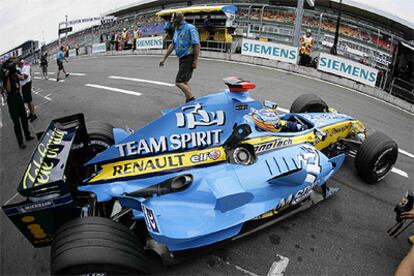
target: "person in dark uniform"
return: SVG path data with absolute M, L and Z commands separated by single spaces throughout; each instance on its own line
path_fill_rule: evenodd
M 2 76 L 4 88 L 7 96 L 7 103 L 10 115 L 14 125 L 14 129 L 17 140 L 20 148 L 23 149 L 27 146 L 24 144 L 23 137 L 21 127 L 23 127 L 24 134 L 27 141 L 34 139 L 31 135 L 28 126 L 28 121 L 26 112 L 22 97 L 20 91 L 20 86 L 19 81 L 24 80 L 24 76 L 20 74 L 16 71 L 16 63 L 12 60 L 7 60 L 3 66 L 1 74 Z

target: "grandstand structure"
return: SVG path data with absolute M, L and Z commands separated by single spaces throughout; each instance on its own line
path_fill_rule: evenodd
M 39 41 L 29 40 L 1 55 L 0 58 L 0 64 L 1 64 L 6 60 L 9 58 L 13 57 L 23 59 L 31 63 L 36 63 L 37 60 L 39 60 Z
M 204 50 L 240 53 L 240 43 L 242 38 L 257 39 L 289 45 L 293 45 L 297 1 L 291 0 L 197 0 L 145 0 L 110 11 L 105 15 L 114 16 L 116 20 L 109 22 L 105 22 L 70 35 L 62 43 L 72 49 L 76 47 L 80 49 L 80 54 L 90 53 L 94 43 L 106 43 L 107 50 L 113 49 L 114 33 L 127 31 L 131 34 L 136 30 L 141 37 L 164 35 L 164 19 L 156 14 L 162 10 L 204 5 L 236 5 L 238 9 L 235 18 L 234 38 L 230 46 L 216 41 L 201 41 Z M 389 90 L 391 79 L 397 76 L 395 68 L 398 60 L 396 54 L 401 43 L 410 47 L 414 48 L 414 24 L 386 12 L 367 7 L 352 0 L 343 0 L 341 22 L 339 32 L 338 55 L 376 68 L 380 70 L 377 86 Z M 313 57 L 317 57 L 320 52 L 329 52 L 334 40 L 337 19 L 340 6 L 339 0 L 317 0 L 314 7 L 305 6 L 302 23 L 302 34 L 307 29 L 311 29 L 315 42 Z M 52 55 L 57 52 L 60 45 L 57 40 L 45 46 L 43 50 L 47 51 Z M 410 76 L 404 79 L 410 83 L 414 82 L 414 76 Z M 196 22 L 194 18 L 198 16 L 189 17 L 190 23 Z M 409 95 L 414 94 L 414 85 L 409 91 Z M 129 41 L 124 42 L 131 44 L 132 35 L 129 35 Z M 198 20 L 202 19 L 206 15 L 200 14 Z M 218 45 L 216 50 L 210 45 Z
M 295 13 L 296 15 L 296 1 L 286 0 L 245 0 L 233 1 L 219 0 L 201 1 L 197 0 L 191 1 L 149 0 L 108 12 L 108 15 L 116 16 L 123 26 L 141 26 L 150 30 L 160 28 L 162 23 L 155 13 L 163 9 L 176 8 L 193 5 L 216 4 L 233 4 L 239 7 L 236 19 L 238 26 L 237 33 L 242 33 L 244 37 L 257 38 L 289 44 L 293 44 Z M 386 70 L 392 61 L 393 50 L 399 41 L 409 41 L 414 39 L 414 25 L 390 14 L 370 8 L 369 9 L 356 2 L 343 0 L 342 11 L 338 48 L 338 54 L 357 61 Z M 333 42 L 339 5 L 337 1 L 323 0 L 317 0 L 314 9 L 306 6 L 302 23 L 302 31 L 308 28 L 312 30 L 316 43 L 316 50 L 323 51 L 329 51 Z M 144 35 L 151 35 L 155 32 L 144 32 Z
M 164 21 L 155 14 L 163 9 L 178 8 L 188 6 L 212 4 L 232 4 L 237 5 L 239 9 L 236 18 L 237 27 L 236 32 L 246 37 L 278 42 L 293 45 L 294 27 L 296 8 L 296 1 L 286 0 L 241 0 L 235 1 L 225 0 L 195 1 L 165 0 L 146 0 L 114 10 L 108 12 L 107 16 L 114 16 L 118 19 L 113 22 L 93 27 L 71 35 L 63 43 L 73 48 L 75 44 L 85 46 L 101 42 L 109 41 L 114 32 L 121 31 L 125 28 L 129 30 L 139 29 L 141 37 L 162 34 Z M 365 8 L 357 3 L 344 0 L 342 7 L 342 16 L 339 35 L 338 54 L 357 61 L 385 70 L 389 67 L 395 47 L 399 41 L 409 42 L 414 39 L 414 25 L 384 12 Z M 302 23 L 302 33 L 306 29 L 311 29 L 316 42 L 315 50 L 328 52 L 332 45 L 335 33 L 336 22 L 339 5 L 336 1 L 326 0 L 318 0 L 315 7 L 311 8 L 306 6 Z M 47 45 L 48 52 L 55 53 L 59 46 L 57 40 Z

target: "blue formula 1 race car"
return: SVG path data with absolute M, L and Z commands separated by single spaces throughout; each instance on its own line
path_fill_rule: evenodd
M 385 177 L 396 161 L 398 150 L 396 143 L 382 133 L 375 133 L 368 137 L 363 123 L 347 115 L 331 112 L 326 103 L 314 95 L 302 95 L 292 104 L 291 113 L 278 115 L 275 103 L 267 101 L 263 103 L 252 98 L 248 90 L 254 88 L 254 84 L 235 78 L 225 79 L 229 89 L 219 93 L 203 97 L 171 110 L 165 110 L 161 117 L 137 131 L 125 131 L 100 122 L 85 123 L 83 115 L 77 114 L 52 121 L 34 152 L 18 188 L 18 195 L 3 206 L 4 212 L 36 248 L 51 245 L 51 274 L 84 274 L 88 273 L 135 274 L 145 272 L 147 268 L 146 254 L 150 251 L 157 253 L 167 265 L 177 262 L 198 251 L 239 238 L 307 208 L 329 197 L 339 189 L 328 187 L 327 182 L 343 164 L 346 155 L 353 155 L 358 174 L 368 183 L 376 183 Z

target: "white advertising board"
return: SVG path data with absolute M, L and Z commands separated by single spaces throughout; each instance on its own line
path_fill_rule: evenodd
M 97 44 L 93 44 L 92 47 L 92 53 L 101 53 L 106 51 L 106 44 L 104 43 L 101 43 Z
M 69 49 L 69 57 L 73 57 L 76 56 L 76 50 L 75 49 L 71 49 L 70 51 Z
M 378 73 L 377 69 L 340 57 L 324 53 L 320 53 L 317 69 L 321 71 L 327 72 L 333 74 L 356 81 L 370 86 L 375 87 L 376 82 Z
M 243 39 L 242 44 L 242 55 L 264 58 L 295 64 L 297 63 L 298 55 L 298 48 L 290 46 L 271 42 L 267 42 L 255 40 L 247 39 Z
M 163 37 L 161 36 L 157 36 L 153 37 L 150 37 L 140 38 L 136 40 L 136 50 L 147 49 L 162 49 L 163 47 Z

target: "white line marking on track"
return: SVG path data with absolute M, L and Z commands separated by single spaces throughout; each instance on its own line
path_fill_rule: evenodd
M 50 102 L 50 101 L 47 100 L 37 105 L 35 105 L 35 109 L 36 109 L 41 106 Z
M 53 100 L 49 97 L 51 94 L 51 93 L 43 97 L 45 98 L 45 99 L 50 101 Z
M 280 255 L 276 255 L 281 259 L 278 261 L 273 262 L 273 263 L 267 274 L 267 276 L 279 276 L 283 275 L 289 263 L 289 259 L 286 257 Z
M 392 172 L 399 175 L 404 177 L 407 178 L 408 178 L 408 174 L 404 171 L 401 170 L 394 167 L 393 167 L 391 171 Z
M 41 75 L 41 72 L 35 71 L 37 72 L 34 72 L 35 75 Z M 49 75 L 56 74 L 56 72 L 48 72 Z
M 70 72 L 68 73 L 72 76 L 86 76 L 86 73 L 85 73 Z M 48 72 L 49 75 L 54 75 L 57 73 L 55 72 Z M 42 73 L 38 72 L 34 72 L 35 75 L 39 75 Z M 33 77 L 36 79 L 42 79 L 39 77 Z
M 36 94 L 36 95 L 43 91 L 43 90 L 38 88 L 34 89 L 33 87 L 32 92 L 32 93 Z
M 251 276 L 258 276 L 258 275 L 243 268 L 237 265 L 233 265 L 235 268 L 240 271 Z M 226 261 L 226 264 L 231 265 L 232 265 L 230 262 Z
M 212 255 L 219 260 L 223 261 L 225 264 L 233 267 L 237 270 L 244 273 L 249 275 L 252 276 L 258 276 L 258 275 L 239 266 L 231 263 L 228 261 L 223 260 L 222 258 L 216 255 Z
M 39 77 L 36 77 L 35 75 L 34 79 L 38 79 L 39 80 L 43 78 Z
M 131 95 L 140 96 L 143 94 L 138 92 L 133 91 L 125 90 L 117 88 L 110 87 L 94 84 L 86 84 L 85 86 L 101 89 L 113 91 L 117 92 Z
M 262 65 L 252 64 L 236 61 L 224 60 L 209 58 L 200 57 L 199 59 L 213 61 L 228 63 L 232 63 L 237 64 L 261 68 L 285 73 L 289 73 L 293 75 L 306 78 L 325 83 L 331 85 L 339 87 L 371 98 L 393 107 L 414 117 L 414 113 L 412 113 L 392 104 L 381 99 L 358 91 L 351 88 L 327 81 L 313 77 L 290 71 L 277 68 L 268 67 Z M 134 55 L 120 55 L 95 57 L 79 59 L 76 59 L 77 61 L 90 59 L 103 58 L 119 58 L 142 57 L 158 57 L 163 56 L 158 54 L 150 55 Z
M 409 157 L 414 159 L 414 154 L 412 154 L 404 150 L 400 149 L 399 148 L 399 153 L 403 154 Z
M 153 84 L 160 85 L 164 86 L 173 87 L 176 85 L 174 84 L 157 81 L 148 80 L 136 78 L 132 78 L 119 76 L 109 76 L 109 78 L 113 79 L 126 80 L 138 82 L 148 83 Z

